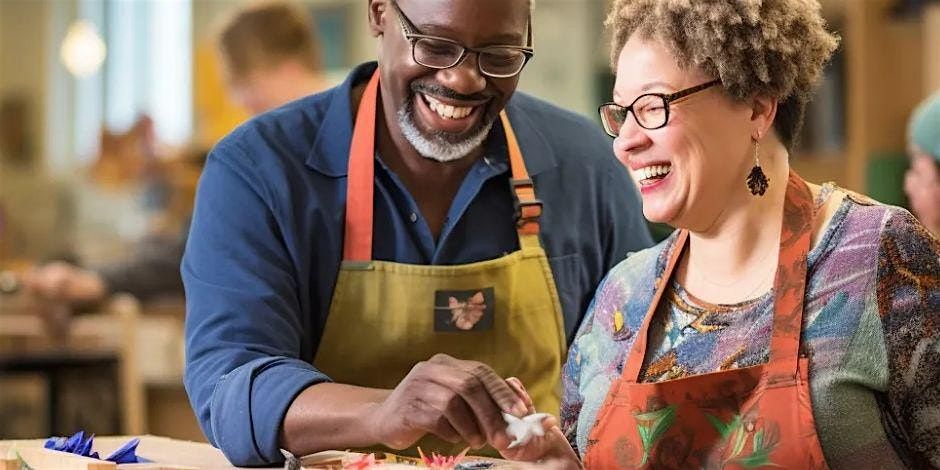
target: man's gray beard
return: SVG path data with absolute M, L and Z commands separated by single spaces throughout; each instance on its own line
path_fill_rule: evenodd
M 432 131 L 430 135 L 419 130 L 414 120 L 414 100 L 409 100 L 397 113 L 398 124 L 403 134 L 416 151 L 423 157 L 440 162 L 449 162 L 458 160 L 468 155 L 475 149 L 481 145 L 487 137 L 493 124 L 493 120 L 484 123 L 473 133 L 466 137 L 459 137 L 442 131 Z

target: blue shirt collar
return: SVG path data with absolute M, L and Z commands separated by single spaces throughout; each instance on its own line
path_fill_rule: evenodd
M 353 70 L 339 87 L 330 90 L 329 105 L 321 120 L 313 146 L 306 160 L 307 166 L 327 176 L 336 177 L 346 176 L 348 171 L 348 152 L 352 137 L 354 118 L 351 104 L 352 88 L 371 77 L 377 66 L 377 62 L 369 62 L 360 65 Z M 557 160 L 552 149 L 536 124 L 518 104 L 515 95 L 508 104 L 507 112 L 515 132 L 530 175 L 535 175 L 557 166 Z M 492 160 L 505 162 L 507 159 L 504 135 L 497 121 L 487 143 L 487 156 Z

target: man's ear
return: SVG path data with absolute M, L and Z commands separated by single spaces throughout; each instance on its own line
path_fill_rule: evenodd
M 751 100 L 752 113 L 751 117 L 752 129 L 752 137 L 759 140 L 768 133 L 774 121 L 778 106 L 778 99 L 776 98 L 764 95 L 756 95 Z
M 388 0 L 368 0 L 369 2 L 368 10 L 369 24 L 369 28 L 374 38 L 384 34 L 385 23 L 386 16 L 388 12 L 389 6 Z

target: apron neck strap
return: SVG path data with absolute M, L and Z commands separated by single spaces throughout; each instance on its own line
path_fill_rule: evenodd
M 375 141 L 376 129 L 376 112 L 378 104 L 379 74 L 376 70 L 367 85 L 361 98 L 354 125 L 349 157 L 347 184 L 347 205 L 345 219 L 344 250 L 343 260 L 348 261 L 368 262 L 372 260 Z M 504 110 L 499 115 L 505 132 L 512 176 L 510 180 L 521 247 L 538 241 L 539 221 L 542 210 L 542 201 L 536 198 L 534 186 L 528 174 L 517 140 Z
M 532 239 L 527 235 L 538 235 L 540 228 L 539 221 L 542 211 L 543 202 L 536 197 L 534 185 L 528 174 L 519 145 L 504 109 L 500 115 L 506 138 L 511 170 L 511 177 L 510 182 L 513 198 L 517 230 L 520 237 L 520 243 L 524 244 L 525 239 Z
M 372 260 L 374 172 L 376 112 L 378 99 L 379 71 L 376 70 L 367 85 L 360 101 L 353 130 L 348 166 L 344 244 L 344 260 L 366 262 Z
M 797 369 L 803 318 L 808 255 L 810 249 L 815 211 L 812 194 L 806 182 L 791 170 L 789 176 L 785 199 L 778 265 L 774 283 L 774 320 L 770 354 L 771 368 L 778 368 L 782 372 L 795 372 Z
M 783 373 L 792 373 L 797 370 L 803 313 L 808 255 L 811 241 L 814 210 L 812 195 L 805 181 L 791 170 L 785 196 L 778 262 L 774 285 L 774 314 L 769 363 L 770 368 Z M 689 236 L 688 231 L 681 230 L 671 248 L 665 270 L 656 280 L 654 295 L 623 370 L 622 379 L 631 382 L 637 382 L 647 349 L 648 329 L 677 264 L 683 253 Z

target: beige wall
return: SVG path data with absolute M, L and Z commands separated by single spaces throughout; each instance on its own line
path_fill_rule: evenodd
M 925 12 L 923 34 L 924 32 L 924 39 L 923 62 L 925 66 L 924 83 L 924 94 L 931 93 L 940 90 L 940 4 L 932 4 L 927 7 Z
M 22 93 L 29 97 L 31 115 L 30 130 L 36 155 L 41 156 L 46 154 L 45 127 L 46 88 L 48 73 L 46 49 L 48 45 L 47 35 L 50 4 L 50 0 L 1 0 L 0 5 L 0 96 L 12 93 Z

